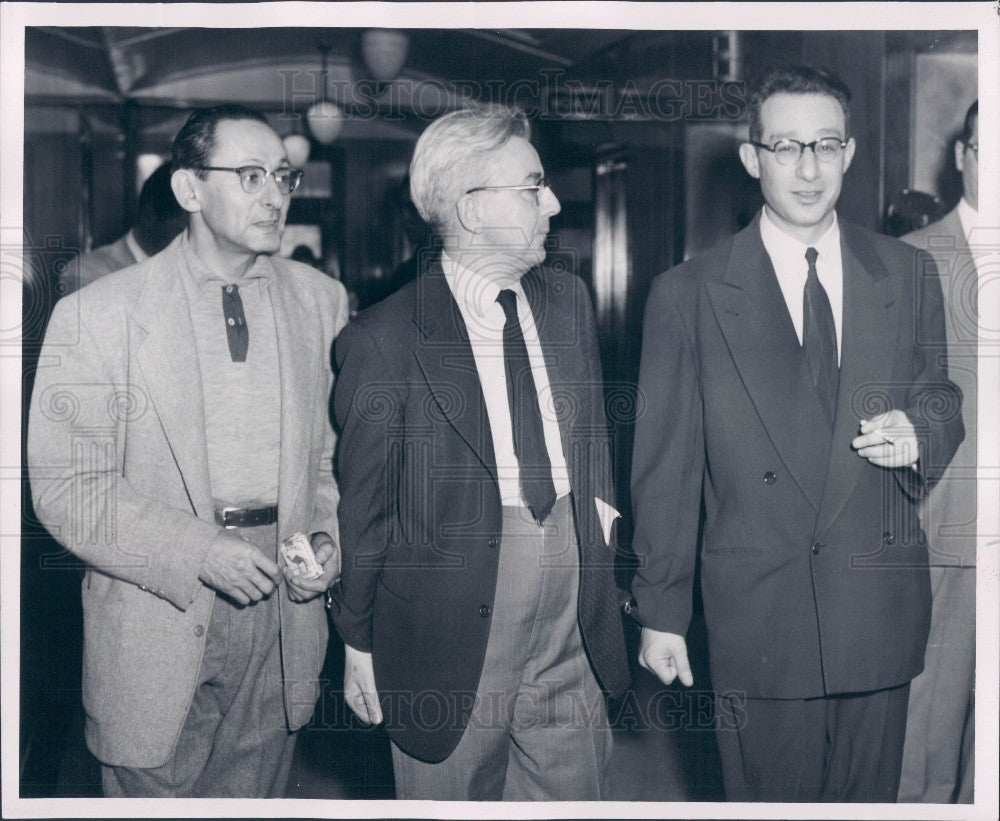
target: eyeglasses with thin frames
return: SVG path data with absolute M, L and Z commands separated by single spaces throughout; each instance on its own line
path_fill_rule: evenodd
M 770 145 L 754 141 L 749 141 L 752 145 L 772 153 L 779 164 L 784 165 L 796 164 L 807 148 L 811 149 L 817 161 L 824 163 L 831 163 L 837 160 L 848 143 L 837 137 L 825 137 L 807 143 L 793 139 L 781 139 Z
M 518 191 L 532 191 L 534 194 L 535 204 L 540 205 L 543 190 L 551 190 L 549 182 L 543 177 L 536 183 L 531 184 L 509 185 L 496 185 L 475 187 L 467 190 L 466 193 L 469 194 L 481 191 L 501 191 L 505 190 Z
M 261 166 L 250 166 L 230 167 L 208 166 L 196 166 L 194 170 L 213 171 L 226 171 L 235 173 L 239 176 L 241 185 L 244 191 L 249 194 L 256 194 L 264 187 L 267 177 L 272 176 L 279 192 L 283 195 L 289 195 L 298 187 L 303 175 L 302 169 L 292 168 L 280 168 L 270 172 Z
M 978 161 L 978 143 L 972 142 L 966 142 L 965 145 L 967 149 L 971 149 L 975 156 Z

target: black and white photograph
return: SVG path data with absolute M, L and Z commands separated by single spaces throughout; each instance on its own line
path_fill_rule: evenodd
M 1000 813 L 1000 431 L 1000 6 L 995 2 L 6 3 L 0 6 L 0 333 L 2 810 L 4 817 L 797 818 L 995 819 Z

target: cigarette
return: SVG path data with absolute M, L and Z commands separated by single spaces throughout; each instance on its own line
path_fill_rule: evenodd
M 896 440 L 879 429 L 878 431 L 876 431 L 883 441 L 883 442 L 887 444 L 894 445 Z

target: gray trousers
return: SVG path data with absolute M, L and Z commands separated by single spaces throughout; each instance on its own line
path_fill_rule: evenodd
M 900 802 L 950 803 L 973 803 L 975 708 L 974 703 L 975 665 L 976 567 L 932 567 L 930 569 L 933 597 L 932 619 L 923 672 L 911 684 L 908 717 L 898 798 Z
M 456 750 L 442 763 L 425 763 L 409 756 L 393 744 L 392 752 L 397 798 L 452 800 L 600 800 L 612 743 L 604 699 L 583 648 L 577 622 L 577 594 L 579 583 L 579 554 L 569 496 L 559 500 L 541 528 L 525 509 L 504 507 L 497 585 L 485 662 L 469 724 Z
M 294 749 L 295 735 L 287 730 L 283 700 L 283 681 L 280 652 L 278 595 L 287 595 L 283 584 L 266 599 L 243 608 L 222 595 L 217 595 L 208 629 L 198 684 L 172 756 L 164 765 L 155 768 L 101 767 L 104 795 L 111 797 L 281 797 L 284 793 Z M 277 528 L 273 526 L 235 530 L 238 535 L 260 547 L 272 560 L 276 554 Z

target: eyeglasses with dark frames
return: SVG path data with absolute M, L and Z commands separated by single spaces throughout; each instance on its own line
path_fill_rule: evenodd
M 279 192 L 283 195 L 289 195 L 298 187 L 303 175 L 302 169 L 292 168 L 281 168 L 271 171 L 259 166 L 250 165 L 237 167 L 201 166 L 196 166 L 194 170 L 213 171 L 225 171 L 235 173 L 239 176 L 241 185 L 244 191 L 249 194 L 256 194 L 264 187 L 267 177 L 272 176 Z
M 538 205 L 541 201 L 542 191 L 551 189 L 549 182 L 543 177 L 537 183 L 514 185 L 500 185 L 480 186 L 469 189 L 464 193 L 469 194 L 484 191 L 501 191 L 505 190 L 516 191 L 532 191 L 534 194 L 535 204 Z
M 831 163 L 837 160 L 848 143 L 838 137 L 825 137 L 807 143 L 793 139 L 781 139 L 770 145 L 754 141 L 749 141 L 752 145 L 770 152 L 774 155 L 777 162 L 782 165 L 796 164 L 807 148 L 811 149 L 818 162 Z

